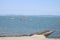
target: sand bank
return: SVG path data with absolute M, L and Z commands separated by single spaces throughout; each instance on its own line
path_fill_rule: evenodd
M 60 39 L 54 38 L 56 39 L 51 38 L 47 38 L 43 35 L 35 35 L 31 36 L 27 36 L 17 37 L 0 37 L 0 40 L 60 40 Z
M 52 38 L 47 38 L 46 36 L 51 34 L 52 33 L 54 32 L 52 31 L 45 31 L 41 33 L 35 33 L 28 36 L 21 36 L 17 37 L 19 36 L 11 37 L 0 37 L 0 40 L 60 40 L 60 38 L 54 38 L 56 39 Z

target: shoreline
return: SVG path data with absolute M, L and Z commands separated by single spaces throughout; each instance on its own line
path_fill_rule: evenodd
M 46 31 L 38 32 L 27 35 L 28 34 L 18 35 L 1 35 L 0 37 L 16 37 L 27 36 L 32 36 L 36 34 L 37 35 L 41 35 L 41 34 L 47 37 L 48 36 L 54 32 L 55 31 L 47 30 Z
M 16 37 L 12 36 L 11 37 L 9 36 L 4 36 L 0 37 L 0 40 L 60 40 L 60 38 L 47 38 L 46 34 L 47 35 L 49 35 L 53 33 L 53 31 L 48 31 L 50 30 L 42 32 L 41 32 L 28 35 L 18 36 L 14 36 Z
M 27 36 L 15 37 L 0 37 L 0 40 L 60 40 L 60 38 L 47 38 L 43 35 L 42 34 L 40 35 L 36 35 L 36 34 L 32 36 Z

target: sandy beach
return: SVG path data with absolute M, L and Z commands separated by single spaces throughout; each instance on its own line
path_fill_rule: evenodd
M 18 36 L 12 37 L 14 36 L 8 37 L 10 36 L 6 37 L 8 36 L 4 37 L 0 37 L 0 40 L 60 40 L 60 38 L 47 38 L 47 35 L 51 35 L 50 34 L 54 32 L 52 31 L 44 31 L 44 32 L 32 34 L 27 36 L 26 35 L 24 36 Z
M 56 38 L 55 39 L 53 38 L 47 38 L 43 35 L 35 35 L 31 36 L 27 36 L 15 37 L 0 37 L 0 40 L 60 40 L 60 39 Z

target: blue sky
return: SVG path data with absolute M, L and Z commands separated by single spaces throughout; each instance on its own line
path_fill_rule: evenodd
M 60 0 L 0 0 L 0 15 L 60 15 Z

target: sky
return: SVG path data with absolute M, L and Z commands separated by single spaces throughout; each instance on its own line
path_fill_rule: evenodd
M 0 0 L 0 15 L 60 15 L 60 0 Z

